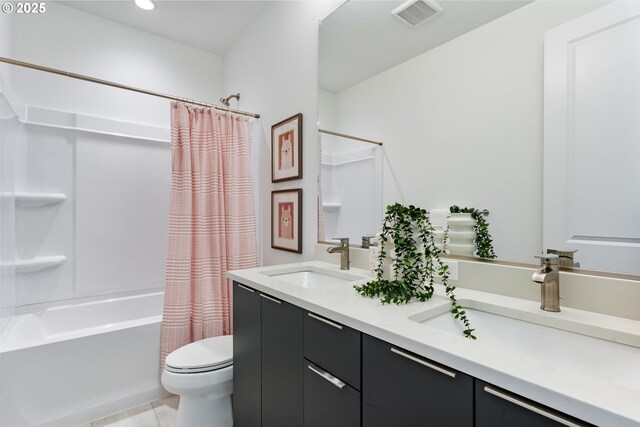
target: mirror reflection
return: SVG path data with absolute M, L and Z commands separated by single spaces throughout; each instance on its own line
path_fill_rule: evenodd
M 326 129 L 320 129 L 319 151 L 321 155 L 318 224 L 318 241 L 325 241 L 343 238 L 349 238 L 350 243 L 356 244 L 361 243 L 363 236 L 373 236 L 379 227 L 382 217 L 382 190 L 381 143 L 369 140 L 363 140 L 355 136 L 337 133 Z
M 381 208 L 392 203 L 413 204 L 433 211 L 456 205 L 490 211 L 487 220 L 499 260 L 534 263 L 534 255 L 544 252 L 571 253 L 581 268 L 640 274 L 640 168 L 628 166 L 626 159 L 639 159 L 640 126 L 632 119 L 640 114 L 640 63 L 630 52 L 640 49 L 640 20 L 632 10 L 619 22 L 606 22 L 606 8 L 620 2 L 598 1 L 437 1 L 444 11 L 413 27 L 390 13 L 405 2 L 397 1 L 357 1 L 345 3 L 321 23 L 319 60 L 320 128 L 324 128 L 323 117 L 334 117 L 331 130 L 384 142 L 382 163 Z M 557 111 L 571 111 L 556 128 L 554 136 L 549 134 L 550 117 L 558 117 Z M 569 81 L 570 87 L 559 88 L 572 98 L 559 97 L 553 80 Z M 600 176 L 611 191 L 589 192 L 589 187 L 600 180 Z M 345 232 L 358 226 L 358 220 L 340 225 Z M 624 213 L 619 208 L 622 200 L 628 200 Z M 549 55 L 561 51 L 567 55 Z

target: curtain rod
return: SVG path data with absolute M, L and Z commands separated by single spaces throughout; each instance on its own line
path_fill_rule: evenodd
M 382 142 L 376 141 L 371 140 L 350 135 L 340 133 L 323 129 L 319 129 L 319 132 L 345 138 L 351 139 L 368 143 L 377 145 L 382 146 L 383 144 Z
M 71 78 L 99 84 L 153 96 L 204 107 L 211 108 L 232 113 L 243 115 L 255 118 L 260 118 L 259 114 L 238 110 L 223 107 L 199 101 L 152 91 L 105 80 L 48 67 L 4 57 L 0 57 L 0 62 L 50 73 L 65 76 Z

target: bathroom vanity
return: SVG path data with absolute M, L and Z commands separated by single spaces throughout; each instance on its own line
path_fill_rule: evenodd
M 571 309 L 558 313 L 539 313 L 538 303 L 458 287 L 458 298 L 465 307 L 471 306 L 470 319 L 478 337 L 477 341 L 465 339 L 448 313 L 448 302 L 441 288 L 429 302 L 382 306 L 378 300 L 362 297 L 354 291 L 353 285 L 367 280 L 366 271 L 355 269 L 343 273 L 334 264 L 311 262 L 229 272 L 234 282 L 234 426 L 361 426 L 423 425 L 448 426 L 543 426 L 570 425 L 640 426 L 640 377 L 640 322 Z M 537 338 L 548 344 L 575 339 L 574 359 L 541 344 L 537 351 L 523 346 L 527 354 L 519 353 L 518 347 L 525 341 L 535 347 Z M 600 345 L 613 345 L 612 358 L 601 360 L 602 372 L 593 373 L 583 352 L 598 353 Z M 603 338 L 627 341 L 631 345 L 622 345 L 566 331 L 540 326 L 579 331 L 600 331 Z M 527 321 L 515 320 L 517 313 L 526 313 Z M 522 330 L 513 337 L 507 332 L 511 329 Z M 560 359 L 557 364 L 545 352 Z M 529 325 L 543 329 L 529 331 Z M 494 319 L 492 312 L 507 323 Z M 491 337 L 492 328 L 500 337 Z

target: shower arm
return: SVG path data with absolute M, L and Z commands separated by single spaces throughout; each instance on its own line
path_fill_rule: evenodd
M 230 103 L 230 101 L 232 98 L 236 98 L 239 103 L 240 97 L 240 93 L 236 93 L 238 94 L 232 94 L 225 98 L 220 98 L 220 101 L 227 107 L 229 107 Z

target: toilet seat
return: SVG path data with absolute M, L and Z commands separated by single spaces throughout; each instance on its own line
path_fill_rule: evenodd
M 209 338 L 194 342 L 178 349 L 169 354 L 165 361 L 165 367 L 166 371 L 179 374 L 201 373 L 215 371 L 231 366 L 233 363 L 233 335 L 228 335 Z

